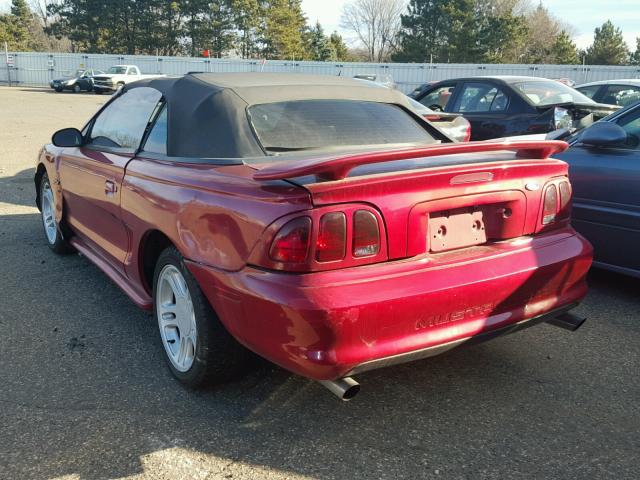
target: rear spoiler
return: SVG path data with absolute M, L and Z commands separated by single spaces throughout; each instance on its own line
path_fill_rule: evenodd
M 259 170 L 252 175 L 255 180 L 276 180 L 299 177 L 309 175 L 315 175 L 324 180 L 340 180 L 346 178 L 349 172 L 357 166 L 384 162 L 448 155 L 500 151 L 515 151 L 518 157 L 536 159 L 546 159 L 551 155 L 566 150 L 568 146 L 567 142 L 554 140 L 522 141 L 512 141 L 506 140 L 497 142 L 475 142 L 440 144 L 425 147 L 377 152 L 370 152 L 358 154 L 350 154 L 342 156 L 319 157 L 297 161 L 285 161 L 271 164 Z

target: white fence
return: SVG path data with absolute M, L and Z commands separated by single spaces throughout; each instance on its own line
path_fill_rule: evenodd
M 219 72 L 284 72 L 351 76 L 374 73 L 391 75 L 401 91 L 408 92 L 424 82 L 458 77 L 482 75 L 520 75 L 553 78 L 569 78 L 579 84 L 591 81 L 621 78 L 640 78 L 640 67 L 585 66 L 579 65 L 432 64 L 370 63 L 242 60 L 213 59 L 186 57 L 131 56 L 88 54 L 55 54 L 19 52 L 10 54 L 13 66 L 7 66 L 1 56 L 0 83 L 27 86 L 46 86 L 52 79 L 71 74 L 80 68 L 92 68 L 104 70 L 115 64 L 137 64 L 144 73 L 183 74 L 192 71 Z

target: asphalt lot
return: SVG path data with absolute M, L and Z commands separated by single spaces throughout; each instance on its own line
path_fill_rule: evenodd
M 44 90 L 0 87 L 0 479 L 44 478 L 345 479 L 490 479 L 640 479 L 640 282 L 607 272 L 591 272 L 591 293 L 577 311 L 589 320 L 574 334 L 547 324 L 470 348 L 456 350 L 437 358 L 360 375 L 361 394 L 350 403 L 341 403 L 319 385 L 266 364 L 243 380 L 202 392 L 187 391 L 174 381 L 165 365 L 152 316 L 137 309 L 97 268 L 78 255 L 57 256 L 46 248 L 39 215 L 34 205 L 33 166 L 39 148 L 57 128 L 81 125 L 108 97 L 85 94 L 57 94 Z

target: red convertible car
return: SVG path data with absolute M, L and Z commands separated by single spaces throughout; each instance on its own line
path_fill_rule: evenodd
M 104 271 L 139 307 L 154 311 L 169 367 L 178 379 L 192 388 L 238 375 L 248 366 L 253 352 L 297 374 L 318 380 L 343 399 L 350 399 L 360 388 L 352 375 L 383 366 L 428 357 L 465 343 L 484 340 L 544 321 L 575 330 L 583 320 L 568 312 L 586 295 L 585 276 L 592 262 L 592 247 L 570 227 L 571 188 L 565 163 L 548 157 L 567 148 L 561 141 L 454 143 L 415 113 L 402 93 L 336 77 L 265 74 L 192 74 L 181 77 L 150 79 L 125 86 L 82 129 L 58 130 L 39 156 L 35 179 L 46 239 L 53 252 L 78 251 Z

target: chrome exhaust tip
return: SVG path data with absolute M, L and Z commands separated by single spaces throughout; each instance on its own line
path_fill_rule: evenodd
M 343 401 L 348 401 L 355 397 L 361 389 L 359 383 L 350 377 L 345 377 L 332 381 L 330 380 L 322 380 L 317 382 L 326 388 Z

